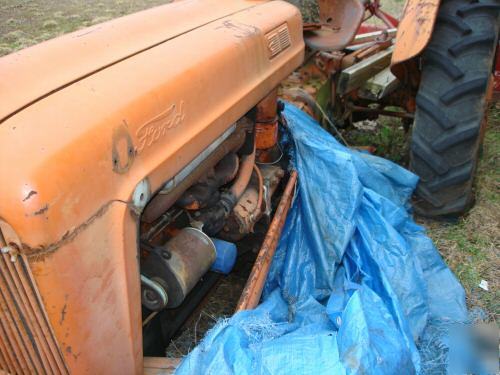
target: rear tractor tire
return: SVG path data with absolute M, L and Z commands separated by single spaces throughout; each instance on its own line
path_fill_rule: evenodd
M 481 138 L 487 106 L 487 91 L 498 41 L 500 4 L 499 0 L 442 0 L 432 37 L 421 58 L 422 73 L 420 86 L 416 99 L 417 105 L 412 133 L 410 156 L 410 169 L 421 178 L 416 191 L 414 206 L 417 213 L 427 216 L 459 215 L 467 211 L 474 203 L 473 180 L 477 164 Z

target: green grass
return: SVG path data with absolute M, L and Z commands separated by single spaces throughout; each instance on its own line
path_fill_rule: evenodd
M 397 119 L 389 117 L 381 117 L 376 121 L 371 121 L 374 125 L 374 129 L 367 130 L 353 129 L 344 132 L 344 136 L 350 145 L 367 147 L 370 146 L 375 148 L 374 154 L 386 158 L 402 165 L 406 166 L 408 158 L 408 143 L 407 134 L 403 128 L 401 122 Z

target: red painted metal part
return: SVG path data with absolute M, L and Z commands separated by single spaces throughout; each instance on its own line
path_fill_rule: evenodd
M 500 100 L 500 40 L 499 40 L 497 45 L 496 56 L 494 75 L 493 95 L 493 99 L 496 100 Z
M 319 0 L 320 18 L 319 23 L 309 23 L 304 25 L 304 32 L 306 43 L 312 50 L 327 51 L 334 51 L 341 50 L 351 43 L 355 35 L 395 28 L 398 26 L 399 22 L 395 17 L 381 10 L 380 0 L 371 0 L 366 3 L 356 0 L 338 1 L 340 0 Z M 381 20 L 385 25 L 379 26 L 364 23 L 373 16 Z
M 386 30 L 389 28 L 396 28 L 399 24 L 399 20 L 381 9 L 380 0 L 374 0 L 365 4 L 365 8 L 368 13 L 363 22 L 357 31 L 357 35 L 372 32 Z M 379 26 L 367 24 L 364 22 L 368 19 L 374 16 L 380 19 L 386 26 Z

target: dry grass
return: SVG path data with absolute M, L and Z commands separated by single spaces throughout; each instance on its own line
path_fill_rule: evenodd
M 0 56 L 8 54 L 15 51 L 55 37 L 73 31 L 124 15 L 170 2 L 169 0 L 1 0 L 0 5 Z
M 245 285 L 248 274 L 244 275 L 240 275 L 233 273 L 227 276 L 224 276 L 213 292 L 208 297 L 208 299 L 201 309 L 193 314 L 185 325 L 180 335 L 176 337 L 170 343 L 166 350 L 166 356 L 174 358 L 187 355 L 200 341 L 204 337 L 205 333 L 209 330 L 222 318 L 229 317 L 234 313 L 237 303 Z

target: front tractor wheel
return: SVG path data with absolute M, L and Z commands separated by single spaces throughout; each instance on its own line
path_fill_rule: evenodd
M 463 213 L 471 207 L 474 201 L 473 186 L 473 179 L 478 159 L 478 155 L 487 104 L 487 94 L 498 37 L 500 4 L 498 0 L 485 1 L 455 0 L 442 0 L 431 41 L 422 55 L 422 74 L 420 86 L 416 99 L 417 104 L 411 142 L 410 167 L 420 178 L 414 205 L 417 212 L 426 216 L 456 215 Z

